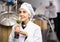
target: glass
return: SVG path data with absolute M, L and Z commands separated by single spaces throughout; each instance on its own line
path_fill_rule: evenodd
M 14 38 L 18 39 L 19 37 L 19 33 L 15 32 L 14 34 L 15 34 Z M 20 24 L 22 21 L 20 17 L 18 18 L 20 19 L 16 20 L 17 24 Z

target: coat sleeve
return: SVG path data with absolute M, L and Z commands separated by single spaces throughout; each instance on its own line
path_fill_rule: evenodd
M 12 30 L 9 36 L 9 38 L 8 42 L 14 42 L 14 27 L 12 27 Z
M 30 36 L 28 36 L 25 42 L 42 42 L 42 36 L 40 27 L 38 28 L 34 31 L 34 33 L 32 37 L 30 33 Z

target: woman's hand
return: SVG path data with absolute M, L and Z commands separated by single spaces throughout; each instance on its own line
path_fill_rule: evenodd
M 28 33 L 22 30 L 20 30 L 20 34 L 25 35 L 27 37 L 28 37 Z
M 14 32 L 19 33 L 26 36 L 27 37 L 28 37 L 28 33 L 22 30 L 21 30 L 19 25 L 17 25 L 14 30 Z
M 18 25 L 16 26 L 15 27 L 14 32 L 19 33 L 20 31 L 20 26 Z

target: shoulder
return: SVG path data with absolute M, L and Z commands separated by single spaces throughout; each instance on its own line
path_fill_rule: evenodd
M 36 24 L 32 22 L 31 23 L 30 25 L 32 25 L 30 26 L 36 29 L 41 29 L 41 27 Z

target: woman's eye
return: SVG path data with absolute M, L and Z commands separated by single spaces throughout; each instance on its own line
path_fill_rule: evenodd
M 26 11 L 20 11 L 17 13 L 26 13 Z
M 23 11 L 23 13 L 26 13 L 26 11 Z
M 21 11 L 18 12 L 21 13 Z

